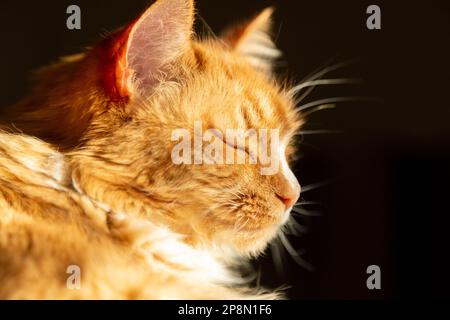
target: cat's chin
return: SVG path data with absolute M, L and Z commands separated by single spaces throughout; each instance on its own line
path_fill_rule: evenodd
M 231 235 L 224 240 L 229 244 L 233 251 L 240 255 L 247 256 L 256 256 L 263 252 L 271 241 L 275 238 L 280 228 L 279 226 L 273 226 L 269 227 L 266 227 L 259 230 L 248 231 L 242 232 L 238 235 Z
M 264 251 L 267 247 L 270 242 L 276 237 L 283 225 L 287 223 L 290 218 L 291 209 L 288 209 L 280 215 L 281 218 L 279 222 L 271 226 L 269 226 L 259 229 L 260 230 L 247 231 L 247 235 L 242 235 L 236 242 L 235 248 L 236 247 L 238 252 L 254 256 L 258 255 Z
M 283 212 L 281 223 L 281 226 L 285 224 L 286 224 L 290 217 L 290 214 L 292 210 L 292 208 L 290 208 Z

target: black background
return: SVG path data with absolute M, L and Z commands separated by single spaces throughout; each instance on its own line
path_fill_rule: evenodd
M 269 252 L 255 264 L 262 269 L 261 284 L 275 287 L 285 283 L 290 285 L 288 292 L 291 298 L 321 299 L 450 297 L 448 246 L 449 242 L 450 154 L 449 44 L 450 2 L 433 0 L 424 2 L 396 1 L 286 1 L 236 0 L 218 1 L 197 1 L 198 12 L 216 32 L 229 24 L 250 16 L 269 5 L 276 5 L 275 30 L 278 45 L 284 53 L 282 72 L 288 70 L 292 78 L 299 80 L 327 62 L 355 61 L 355 63 L 334 72 L 330 77 L 358 77 L 366 82 L 360 86 L 339 86 L 316 89 L 306 101 L 336 96 L 370 96 L 382 98 L 383 102 L 364 102 L 342 103 L 336 109 L 315 113 L 304 129 L 334 129 L 342 133 L 304 136 L 300 157 L 295 171 L 302 185 L 328 180 L 333 180 L 329 185 L 304 194 L 302 199 L 322 202 L 323 216 L 300 220 L 310 231 L 300 237 L 289 237 L 296 248 L 305 250 L 304 258 L 315 266 L 315 272 L 310 272 L 296 265 L 286 253 L 284 270 L 281 274 L 276 272 Z M 151 0 L 105 1 L 64 1 L 1 1 L 0 6 L 0 34 L 1 38 L 0 63 L 0 107 L 6 106 L 21 97 L 28 88 L 27 78 L 31 70 L 55 60 L 59 56 L 78 52 L 104 34 L 130 21 L 149 4 Z M 82 12 L 82 30 L 72 32 L 66 28 L 66 7 L 71 4 L 80 5 Z M 382 13 L 382 29 L 373 31 L 366 29 L 366 7 L 371 4 L 380 5 Z M 380 265 L 382 274 L 382 290 L 366 289 L 366 267 L 372 264 Z M 199 29 L 204 30 L 205 26 L 198 22 Z

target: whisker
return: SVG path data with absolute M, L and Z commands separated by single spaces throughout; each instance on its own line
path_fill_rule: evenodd
M 245 283 L 251 283 L 255 281 L 255 280 L 258 281 L 257 276 L 259 275 L 252 270 L 250 271 L 249 271 L 247 275 L 243 275 L 242 278 L 242 282 Z
M 297 203 L 293 206 L 295 207 L 296 206 L 311 205 L 318 205 L 322 204 L 320 202 L 312 201 L 301 201 Z
M 363 83 L 362 79 L 352 78 L 340 78 L 336 79 L 328 79 L 312 80 L 301 83 L 300 84 L 293 87 L 289 92 L 290 95 L 294 96 L 304 88 L 313 87 L 321 85 L 328 85 L 349 84 L 361 84 Z
M 300 96 L 295 98 L 294 101 L 296 105 L 300 104 L 306 97 L 308 97 L 315 88 L 316 87 L 310 87 Z
M 303 267 L 307 270 L 310 271 L 314 271 L 314 267 L 308 262 L 302 258 L 298 252 L 294 249 L 284 234 L 280 233 L 279 236 L 282 244 L 294 261 L 299 265 Z
M 283 274 L 284 268 L 283 264 L 282 253 L 278 237 L 271 242 L 270 247 L 272 258 L 273 259 L 276 272 L 280 275 Z
M 306 118 L 307 117 L 312 114 L 316 112 L 329 109 L 333 109 L 336 108 L 336 104 L 322 104 L 324 105 L 320 105 L 314 108 L 311 108 L 309 111 L 302 113 L 302 116 Z
M 261 288 L 261 282 L 262 272 L 261 265 L 258 269 L 257 273 L 256 274 L 256 288 L 259 289 Z
M 297 207 L 293 207 L 295 208 L 292 208 L 292 212 L 305 216 L 321 216 L 322 214 L 322 213 L 318 211 L 314 211 L 306 210 L 302 208 Z
M 312 184 L 307 185 L 302 187 L 301 190 L 302 193 L 310 191 L 327 185 L 331 183 L 331 180 L 327 180 L 325 181 L 324 181 Z
M 305 135 L 322 134 L 331 134 L 342 133 L 342 131 L 334 130 L 301 130 L 303 131 L 299 131 L 294 135 Z
M 304 78 L 300 83 L 304 83 L 312 81 L 319 79 L 326 74 L 335 70 L 341 68 L 354 62 L 355 61 L 346 61 L 344 62 L 335 64 L 328 67 L 323 68 L 321 71 L 316 72 L 311 75 Z M 304 100 L 313 90 L 315 87 L 314 86 L 310 87 L 309 87 L 307 91 L 301 96 L 296 99 L 297 104 Z
M 311 102 L 303 105 L 296 108 L 296 110 L 300 112 L 319 105 L 335 103 L 342 102 L 366 101 L 380 101 L 380 99 L 372 97 L 331 97 L 333 98 L 322 99 L 314 101 Z
M 286 225 L 289 229 L 294 235 L 298 235 L 304 233 L 308 231 L 308 228 L 307 228 L 296 221 L 294 217 L 292 215 L 291 217 L 286 224 Z
M 283 232 L 288 235 L 297 236 L 295 237 L 300 237 L 301 234 L 302 233 L 297 230 L 291 225 L 287 223 L 286 223 L 284 227 Z
M 326 74 L 338 69 L 354 63 L 354 61 L 352 60 L 348 60 L 343 62 L 342 62 L 331 65 L 327 67 L 325 67 L 321 70 L 313 73 L 305 77 L 301 82 L 303 82 L 315 80 L 320 78 Z
M 204 29 L 209 34 L 207 35 L 215 39 L 219 39 L 219 38 L 210 26 L 202 16 L 197 12 L 197 19 L 201 22 L 203 29 L 204 27 L 203 31 Z

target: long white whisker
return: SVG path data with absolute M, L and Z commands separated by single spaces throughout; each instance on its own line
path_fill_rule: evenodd
M 320 71 L 316 72 L 311 75 L 304 78 L 301 82 L 305 82 L 315 80 L 320 78 L 326 74 L 338 69 L 346 66 L 354 62 L 355 61 L 343 61 L 345 62 L 337 63 L 335 64 L 324 68 Z
M 225 42 L 220 40 L 222 39 L 216 35 L 216 34 L 210 26 L 201 15 L 197 12 L 196 15 L 197 19 L 201 22 L 203 29 L 202 31 L 206 31 L 208 34 L 205 36 L 210 37 L 211 37 L 222 42 Z M 203 35 L 199 35 L 197 36 L 201 36 Z
M 320 202 L 312 201 L 301 201 L 297 203 L 294 206 L 312 205 L 318 205 L 322 204 Z
M 304 83 L 312 81 L 319 79 L 326 74 L 340 68 L 350 64 L 353 62 L 351 61 L 347 61 L 345 62 L 339 63 L 325 68 L 320 71 L 315 73 L 310 76 L 308 76 L 299 83 Z M 296 99 L 297 104 L 304 100 L 313 90 L 315 87 L 314 86 L 310 87 L 309 87 L 307 91 L 301 96 Z
M 312 184 L 307 185 L 302 187 L 301 191 L 302 193 L 307 192 L 311 190 L 313 190 L 327 185 L 330 184 L 331 181 L 329 180 L 325 181 L 324 181 Z
M 273 262 L 274 260 L 274 265 L 276 270 L 279 275 L 283 274 L 284 269 L 283 264 L 282 255 L 278 237 L 271 242 L 270 246 Z
M 291 216 L 286 225 L 287 225 L 294 234 L 298 235 L 298 233 L 303 233 L 307 232 L 308 229 L 296 221 L 294 217 Z
M 297 251 L 293 248 L 288 240 L 284 234 L 280 233 L 279 236 L 282 243 L 285 248 L 290 255 L 296 263 L 305 268 L 306 270 L 310 271 L 314 271 L 314 267 L 309 263 L 303 259 Z
M 364 82 L 360 79 L 352 78 L 344 78 L 340 79 L 324 79 L 307 81 L 293 87 L 289 92 L 289 94 L 293 96 L 305 88 L 318 86 L 321 85 L 326 85 L 347 84 L 361 84 Z
M 321 216 L 322 214 L 322 213 L 318 211 L 314 211 L 306 210 L 302 208 L 296 207 L 295 206 L 292 210 L 292 212 L 305 216 Z
M 257 280 L 257 276 L 258 276 L 252 269 L 246 276 L 242 276 L 242 279 L 243 283 L 250 283 L 254 281 L 255 280 Z
M 333 98 L 322 99 L 314 101 L 311 102 L 303 105 L 296 108 L 296 110 L 300 112 L 307 109 L 320 105 L 327 104 L 342 102 L 366 101 L 379 101 L 381 100 L 376 98 L 370 97 L 331 97 Z
M 332 134 L 341 133 L 341 131 L 335 130 L 302 130 L 297 132 L 296 135 L 306 135 L 323 134 Z
M 300 104 L 314 89 L 316 87 L 310 87 L 300 96 L 295 98 L 294 100 L 296 105 Z
M 288 222 L 283 226 L 283 232 L 289 235 L 300 236 L 300 234 L 298 230 L 296 230 L 294 226 Z
M 256 279 L 256 288 L 259 289 L 261 288 L 261 280 L 262 272 L 261 267 L 259 267 L 257 272 Z
M 324 105 L 320 105 L 314 108 L 312 108 L 306 112 L 304 112 L 303 111 L 302 116 L 305 117 L 305 118 L 314 113 L 323 110 L 332 109 L 336 108 L 336 104 L 322 104 Z

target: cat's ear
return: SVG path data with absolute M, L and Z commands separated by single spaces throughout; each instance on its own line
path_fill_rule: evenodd
M 234 51 L 239 53 L 247 58 L 250 63 L 255 67 L 269 74 L 272 70 L 274 60 L 278 58 L 282 53 L 276 48 L 271 36 L 273 8 L 268 7 L 253 18 L 246 22 L 237 25 L 226 30 L 222 36 L 223 41 Z
M 100 49 L 103 53 L 101 64 L 105 66 L 102 70 L 105 88 L 112 99 L 128 98 L 142 91 L 146 91 L 155 86 L 159 78 L 171 64 L 189 48 L 192 34 L 194 17 L 194 7 L 193 0 L 158 0 L 128 26 L 112 36 L 103 43 Z

